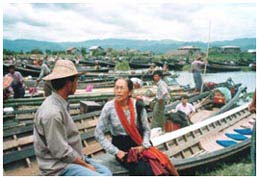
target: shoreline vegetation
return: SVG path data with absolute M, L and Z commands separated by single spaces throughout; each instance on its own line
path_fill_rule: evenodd
M 206 169 L 198 171 L 195 172 L 194 176 L 252 176 L 252 165 L 250 157 L 250 153 L 246 154 L 245 155 L 245 156 L 241 158 L 237 158 L 237 160 L 232 162 L 218 163 L 216 164 L 214 168 L 210 169 Z
M 29 52 L 17 52 L 4 49 L 3 60 L 12 58 L 24 60 L 25 59 L 41 59 L 46 56 L 55 58 L 68 59 L 74 60 L 79 59 L 85 61 L 100 61 L 98 60 L 114 63 L 116 64 L 115 70 L 119 70 L 126 71 L 130 70 L 129 62 L 132 62 L 140 64 L 158 63 L 162 65 L 164 63 L 177 64 L 181 63 L 182 67 L 178 70 L 185 71 L 190 70 L 190 65 L 193 60 L 198 53 L 202 55 L 202 59 L 206 58 L 206 52 L 189 52 L 184 55 L 160 54 L 155 54 L 151 51 L 147 52 L 144 52 L 136 50 L 128 50 L 130 49 L 122 50 L 115 50 L 111 48 L 101 50 L 101 51 L 98 50 L 91 53 L 87 52 L 86 48 L 80 48 L 77 53 L 72 54 L 65 51 L 55 51 L 47 50 L 44 52 L 39 49 L 35 49 Z M 212 50 L 210 51 L 207 59 L 209 63 L 220 63 L 228 66 L 232 65 L 237 66 L 241 66 L 241 70 L 246 72 L 251 70 L 250 64 L 256 64 L 256 54 L 247 52 L 241 52 L 229 53 L 217 52 Z

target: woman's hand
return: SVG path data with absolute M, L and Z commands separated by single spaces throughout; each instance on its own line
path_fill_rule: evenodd
M 124 151 L 119 150 L 119 151 L 116 155 L 119 160 L 123 161 L 123 159 L 126 154 Z
M 130 148 L 133 149 L 137 150 L 137 151 L 139 154 L 143 152 L 145 149 L 145 147 L 143 146 L 138 146 Z

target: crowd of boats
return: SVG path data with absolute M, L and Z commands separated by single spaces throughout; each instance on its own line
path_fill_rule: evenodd
M 195 106 L 196 112 L 191 119 L 191 125 L 183 128 L 173 128 L 170 132 L 166 132 L 155 129 L 152 134 L 151 143 L 169 156 L 180 172 L 184 173 L 189 170 L 224 159 L 243 152 L 249 148 L 253 124 L 255 120 L 255 114 L 251 114 L 248 110 L 248 106 L 247 102 L 250 100 L 247 96 L 246 88 L 240 83 L 234 82 L 230 78 L 225 81 L 220 83 L 206 82 L 204 84 L 203 93 L 196 93 L 192 87 L 179 85 L 175 79 L 179 74 L 166 71 L 164 73 L 164 79 L 170 89 L 171 101 L 165 108 L 165 113 L 168 118 L 184 94 L 188 96 L 188 102 Z M 113 88 L 115 77 L 138 77 L 144 81 L 143 88 L 135 89 L 133 96 L 142 96 L 145 103 L 148 114 L 149 121 L 152 122 L 152 107 L 157 88 L 152 81 L 152 73 L 147 70 L 120 72 L 111 71 L 110 68 L 116 65 L 112 63 L 99 61 L 100 68 L 89 68 L 88 65 L 96 65 L 96 62 L 81 61 L 77 66 L 79 70 L 84 72 L 79 82 L 78 88 L 75 94 L 69 97 L 70 109 L 70 113 L 80 132 L 85 154 L 94 158 L 99 162 L 109 167 L 115 175 L 127 175 L 127 170 L 120 166 L 113 156 L 105 153 L 103 149 L 94 137 L 94 132 L 103 104 L 114 97 Z M 3 162 L 5 174 L 10 175 L 34 175 L 38 173 L 33 146 L 33 116 L 44 99 L 42 91 L 43 84 L 39 84 L 38 93 L 28 94 L 23 98 L 14 99 L 10 98 L 3 102 Z M 39 67 L 27 62 L 26 64 L 22 63 L 16 67 L 16 70 L 21 72 L 23 76 L 32 76 L 25 80 L 26 87 L 31 87 L 35 84 L 35 80 L 39 75 L 40 71 Z M 216 107 L 213 100 L 214 96 L 214 90 L 218 87 L 226 87 L 231 91 L 232 97 L 227 103 Z M 133 63 L 129 65 L 135 68 L 150 68 L 150 64 L 141 64 L 137 65 Z M 94 103 L 87 103 L 88 110 L 81 107 L 86 102 L 96 102 Z M 174 70 L 184 64 L 174 65 Z M 4 74 L 6 71 L 7 64 L 4 64 Z

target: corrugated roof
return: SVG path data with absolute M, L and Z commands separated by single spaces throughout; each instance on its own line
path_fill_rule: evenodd
M 177 48 L 179 49 L 200 49 L 200 48 L 193 46 L 183 46 L 181 47 Z
M 238 46 L 226 45 L 228 46 L 222 46 L 221 48 L 225 49 L 230 48 L 235 49 L 233 48 L 237 49 L 239 48 L 240 50 L 240 47 Z
M 92 46 L 88 49 L 90 50 L 94 50 L 99 48 L 103 49 L 102 48 L 101 46 Z

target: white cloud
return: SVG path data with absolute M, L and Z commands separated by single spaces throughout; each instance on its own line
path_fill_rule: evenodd
M 120 38 L 143 39 L 169 39 L 187 41 L 207 41 L 209 20 L 211 20 L 211 40 L 219 40 L 250 37 L 256 37 L 256 8 L 254 3 L 240 3 L 232 4 L 228 3 L 206 4 L 180 4 L 167 2 L 161 3 L 159 1 L 156 3 L 136 3 L 126 2 L 108 3 L 104 4 L 100 3 L 72 4 L 4 4 L 3 12 L 4 24 L 3 30 L 4 38 L 11 39 L 31 39 L 51 41 L 81 41 L 89 39 Z

